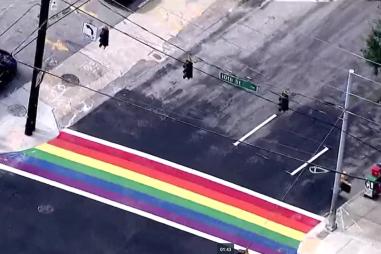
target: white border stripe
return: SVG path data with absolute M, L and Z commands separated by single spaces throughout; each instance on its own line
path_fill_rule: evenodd
M 246 139 L 260 129 L 271 121 L 278 116 L 275 114 L 274 114 L 268 118 L 245 135 L 240 139 L 234 143 L 232 144 L 235 146 L 237 146 Z
M 193 174 L 226 186 L 240 191 L 272 203 L 283 207 L 298 213 L 320 221 L 324 220 L 324 217 L 317 215 L 297 207 L 288 204 L 283 202 L 248 189 L 204 173 L 169 161 L 163 159 L 131 148 L 126 147 L 104 140 L 94 137 L 88 135 L 80 132 L 69 129 L 65 129 L 60 131 L 79 137 L 107 146 L 140 156 L 163 164 L 183 171 L 188 173 Z
M 93 194 L 88 192 L 83 191 L 57 182 L 29 173 L 6 165 L 0 163 L 0 169 L 34 180 L 63 190 L 80 195 L 93 200 L 115 207 L 138 215 L 172 227 L 195 235 L 218 243 L 224 243 L 228 242 L 228 241 L 205 233 L 177 223 L 163 218 L 122 204 L 110 200 Z M 235 248 L 240 248 L 244 249 L 244 247 L 235 244 Z M 253 251 L 249 252 L 255 254 L 260 254 L 260 253 Z
M 293 176 L 307 166 L 307 165 L 315 160 L 329 150 L 329 149 L 330 148 L 326 147 L 318 153 L 316 154 L 306 162 L 304 163 L 292 172 L 289 174 Z

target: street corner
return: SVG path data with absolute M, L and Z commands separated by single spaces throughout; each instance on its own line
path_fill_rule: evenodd
M 301 243 L 299 246 L 297 253 L 300 254 L 316 254 L 320 253 L 319 251 L 319 247 L 321 244 L 322 240 L 315 238 L 316 237 L 307 236 Z
M 29 136 L 25 135 L 25 124 L 26 120 L 25 117 L 5 116 L 2 120 L 0 136 L 0 153 L 6 153 L 20 151 L 32 148 L 38 145 L 45 143 L 50 140 L 58 136 L 59 132 L 58 128 L 54 119 L 53 113 L 51 112 L 38 118 L 38 124 L 36 125 L 36 129 L 33 136 Z
M 329 233 L 325 228 L 325 222 L 324 220 L 317 225 L 309 232 L 305 235 L 304 239 L 300 242 L 297 252 L 299 254 L 316 254 L 323 253 L 327 254 L 327 252 L 322 252 L 322 249 L 323 241 L 329 234 Z
M 131 16 L 131 20 L 132 20 L 141 24 L 145 24 L 144 26 L 151 31 L 159 34 L 166 39 L 176 36 L 185 26 L 192 22 L 192 20 L 202 15 L 216 0 L 191 1 L 183 0 L 174 2 L 170 0 L 166 0 L 160 2 L 153 8 L 141 14 L 137 13 Z

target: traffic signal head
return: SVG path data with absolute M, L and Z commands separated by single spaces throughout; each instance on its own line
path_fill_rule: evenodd
M 286 93 L 282 93 L 282 94 L 279 98 L 279 104 L 278 102 L 279 107 L 279 111 L 285 111 L 289 110 L 289 99 L 287 94 Z
M 348 193 L 350 193 L 351 189 L 351 183 L 349 182 L 349 178 L 346 174 L 348 173 L 345 171 L 342 172 L 345 173 L 340 176 L 340 189 L 345 192 Z
M 186 60 L 186 61 L 183 66 L 183 79 L 187 78 L 188 79 L 194 78 L 193 77 L 193 62 L 189 61 L 191 60 Z
M 340 183 L 340 189 L 345 192 L 348 193 L 350 193 L 351 189 L 351 183 L 349 183 L 349 182 L 345 180 L 341 180 Z

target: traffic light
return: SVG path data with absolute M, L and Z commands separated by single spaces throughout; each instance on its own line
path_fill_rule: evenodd
M 183 79 L 187 78 L 188 79 L 194 78 L 193 77 L 193 62 L 189 60 L 185 60 L 187 61 L 183 64 L 184 71 L 183 69 Z
M 347 173 L 345 172 L 347 171 L 343 171 L 343 173 L 345 173 L 340 176 L 340 189 L 345 192 L 348 193 L 350 193 L 351 189 L 351 183 L 349 181 L 349 177 L 346 175 L 343 175 Z
M 285 111 L 289 110 L 289 98 L 287 93 L 286 92 L 282 92 L 281 96 L 279 98 L 279 104 L 278 102 L 279 107 L 279 111 Z
M 103 27 L 102 27 L 99 37 L 100 37 L 99 40 L 99 47 L 104 47 L 104 49 L 108 46 L 109 42 L 109 30 L 107 26 Z

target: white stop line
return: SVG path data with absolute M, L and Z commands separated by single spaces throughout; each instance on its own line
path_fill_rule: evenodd
M 263 122 L 256 127 L 241 138 L 237 141 L 232 145 L 237 146 L 246 139 L 257 131 L 264 126 L 277 117 L 277 116 L 278 115 L 274 114 L 271 116 Z
M 330 149 L 326 147 L 318 153 L 316 154 L 306 162 L 304 163 L 299 167 L 292 172 L 289 174 L 293 176 L 296 174 L 309 164 L 311 163 L 319 157 L 329 150 Z

